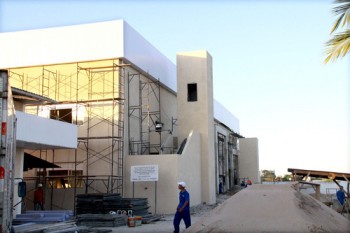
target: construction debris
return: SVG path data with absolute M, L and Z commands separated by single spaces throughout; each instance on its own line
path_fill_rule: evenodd
M 62 222 L 72 219 L 73 215 L 73 211 L 69 210 L 48 210 L 46 211 L 25 211 L 27 212 L 21 214 L 17 214 L 15 219 L 13 220 L 13 224 L 16 225 L 27 223 L 43 223 L 43 224 L 47 223 L 51 223 Z
M 148 223 L 159 220 L 161 218 L 148 213 L 148 202 L 147 198 L 123 198 L 118 194 L 81 194 L 77 196 L 77 203 L 76 207 L 77 217 L 77 223 L 79 226 L 102 227 L 110 227 L 125 226 L 128 222 L 128 218 L 131 217 L 137 216 L 142 218 L 142 223 Z
M 42 224 L 28 223 L 18 226 L 14 226 L 13 231 L 15 233 L 78 233 L 76 232 L 83 233 L 106 233 L 113 232 L 113 230 L 111 229 L 105 228 L 101 229 L 93 227 L 81 226 L 76 226 L 75 222 L 70 222 L 51 224 Z
M 51 224 L 43 224 L 29 223 L 18 225 L 13 226 L 13 229 L 14 233 L 73 233 L 78 232 L 78 228 L 75 223 L 74 221 L 66 221 L 66 222 Z
M 77 216 L 77 224 L 80 225 L 91 227 L 114 227 L 123 226 L 127 224 L 127 222 L 128 216 L 123 214 L 82 214 Z
M 148 224 L 152 222 L 158 221 L 162 218 L 161 216 L 153 215 L 145 215 L 147 216 L 143 216 L 142 219 L 142 224 Z

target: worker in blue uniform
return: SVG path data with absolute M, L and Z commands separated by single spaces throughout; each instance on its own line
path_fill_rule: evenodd
M 339 189 L 336 193 L 337 198 L 341 205 L 342 206 L 344 205 L 345 199 L 345 195 L 344 191 L 343 186 L 340 186 L 340 191 Z
M 174 233 L 179 233 L 179 228 L 181 220 L 183 219 L 186 227 L 187 228 L 191 226 L 190 207 L 190 195 L 188 191 L 186 189 L 186 183 L 182 181 L 178 183 L 178 189 L 180 190 L 179 195 L 179 202 L 174 218 L 173 222 L 174 228 Z

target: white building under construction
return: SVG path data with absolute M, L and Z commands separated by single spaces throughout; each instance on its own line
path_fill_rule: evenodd
M 27 182 L 26 208 L 33 208 L 33 191 L 38 183 L 43 183 L 45 188 L 45 209 L 75 209 L 75 195 L 86 193 L 119 193 L 125 197 L 147 197 L 150 205 L 149 211 L 153 213 L 173 213 L 178 200 L 177 181 L 184 180 L 191 195 L 191 205 L 215 203 L 217 193 L 231 189 L 246 177 L 259 183 L 258 142 L 256 138 L 244 138 L 240 135 L 239 120 L 213 98 L 213 85 L 212 58 L 207 51 L 182 52 L 177 54 L 176 66 L 123 20 L 90 24 L 6 33 L 0 33 L 0 69 L 8 70 L 10 84 L 13 88 L 17 120 L 17 148 L 14 176 Z M 40 162 L 32 162 L 38 157 Z M 21 200 L 15 197 L 15 203 Z M 22 211 L 18 205 L 17 212 Z

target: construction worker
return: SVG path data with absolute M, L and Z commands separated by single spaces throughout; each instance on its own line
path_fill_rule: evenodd
M 190 196 L 188 192 L 185 187 L 186 187 L 186 183 L 182 181 L 178 183 L 178 189 L 180 190 L 179 195 L 179 202 L 174 218 L 173 222 L 174 228 L 174 233 L 179 233 L 179 228 L 181 220 L 182 219 L 183 219 L 186 227 L 187 228 L 191 226 L 190 207 Z
M 44 200 L 43 187 L 42 189 L 43 185 L 40 183 L 39 183 L 37 188 L 34 193 L 34 210 L 44 210 Z
M 343 186 L 340 186 L 340 191 L 339 189 L 336 193 L 337 198 L 341 205 L 342 206 L 344 205 L 345 199 L 345 195 L 344 191 Z
M 248 178 L 247 183 L 247 185 L 252 185 L 252 181 Z

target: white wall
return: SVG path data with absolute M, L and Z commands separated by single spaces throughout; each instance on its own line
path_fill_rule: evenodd
M 124 46 L 125 50 L 124 57 L 140 68 L 144 71 L 150 74 L 155 78 L 160 80 L 164 84 L 174 91 L 176 90 L 176 67 L 174 63 L 173 63 L 150 43 L 146 40 L 135 30 L 125 22 L 124 25 Z
M 220 103 L 214 99 L 214 116 L 218 121 L 223 123 L 236 133 L 240 133 L 239 121 L 237 117 L 235 116 Z
M 179 192 L 177 182 L 180 181 L 185 181 L 187 184 L 187 189 L 190 194 L 190 205 L 193 206 L 201 203 L 201 194 L 200 153 L 200 135 L 193 131 L 188 138 L 188 142 L 181 155 L 175 154 L 149 155 L 141 155 L 127 156 L 124 161 L 125 166 L 124 175 L 124 180 L 125 184 L 124 193 L 124 197 L 138 197 L 147 198 L 150 206 L 149 212 L 160 214 L 170 214 L 175 212 L 178 201 L 178 194 Z M 131 182 L 131 166 L 135 166 L 137 165 L 158 165 L 159 171 L 159 180 L 156 182 Z
M 41 145 L 45 148 L 77 148 L 77 126 L 73 124 L 69 124 L 64 122 L 43 118 L 17 111 L 16 110 L 17 123 L 16 140 L 17 147 L 27 148 L 30 146 Z
M 2 55 L 0 57 L 0 68 L 7 68 L 33 66 L 48 64 L 55 64 L 82 61 L 99 60 L 109 58 L 123 57 L 123 20 L 115 21 L 61 27 L 22 31 L 16 32 L 0 33 L 0 50 Z
M 240 150 L 239 157 L 239 177 L 242 178 L 248 178 L 254 183 L 259 183 L 261 182 L 260 178 L 259 167 L 259 156 L 258 139 L 256 138 L 240 138 L 239 141 L 239 146 Z

